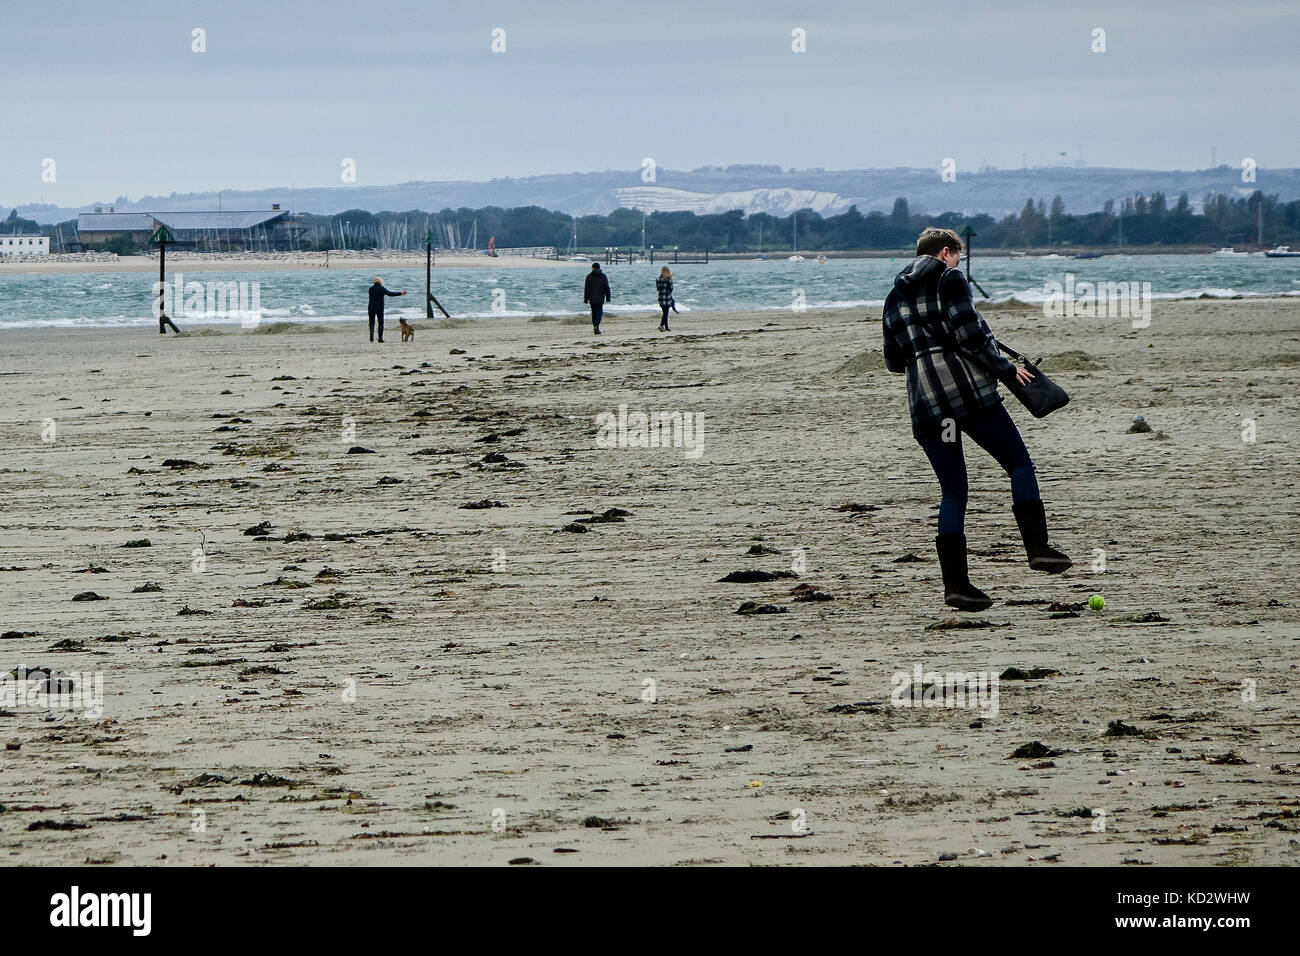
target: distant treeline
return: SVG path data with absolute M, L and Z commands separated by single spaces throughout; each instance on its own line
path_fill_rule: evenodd
M 968 216 L 952 212 L 933 215 L 912 213 L 905 198 L 897 199 L 891 212 L 862 214 L 855 206 L 840 215 L 823 216 L 808 208 L 785 218 L 762 213 L 747 216 L 741 211 L 703 215 L 687 212 L 643 213 L 629 209 L 576 218 L 576 247 L 586 253 L 612 247 L 638 250 L 645 247 L 718 252 L 758 252 L 764 250 L 893 250 L 912 246 L 920 230 L 929 225 L 974 229 L 981 248 L 1227 245 L 1260 244 L 1259 227 L 1262 218 L 1263 244 L 1300 244 L 1300 200 L 1286 203 L 1257 191 L 1249 196 L 1208 195 L 1195 207 L 1186 193 L 1170 205 L 1164 194 L 1137 195 L 1093 213 L 1069 214 L 1059 196 L 1049 204 L 1029 199 L 1021 211 L 999 220 L 987 215 Z M 334 216 L 303 216 L 302 248 L 420 248 L 427 233 L 433 232 L 438 248 L 484 247 L 491 236 L 499 247 L 555 246 L 562 253 L 574 237 L 575 217 L 531 206 L 508 209 L 497 207 L 445 209 L 438 213 L 347 211 Z
M 912 213 L 905 198 L 896 199 L 891 213 L 872 212 L 864 215 L 855 206 L 841 214 L 825 217 L 809 209 L 784 217 L 735 211 L 703 215 L 686 212 L 643 213 L 629 209 L 576 218 L 576 248 L 589 253 L 609 247 L 718 252 L 895 250 L 912 246 L 921 228 L 932 225 L 976 231 L 978 248 L 1209 246 L 1300 244 L 1300 200 L 1285 203 L 1257 191 L 1247 196 L 1207 195 L 1195 207 L 1185 192 L 1171 206 L 1163 193 L 1137 195 L 1093 213 L 1069 214 L 1059 195 L 1048 204 L 1030 199 L 1020 212 L 999 220 L 984 214 L 970 216 L 948 211 L 937 215 Z M 575 235 L 575 217 L 537 207 L 490 208 L 373 213 L 358 208 L 327 217 L 301 213 L 294 220 L 303 228 L 293 246 L 307 250 L 348 249 L 419 249 L 430 232 L 437 248 L 484 248 L 491 236 L 499 247 L 553 246 L 563 253 Z M 0 234 L 29 232 L 53 236 L 52 252 L 75 236 L 75 221 L 42 227 L 13 213 L 0 223 Z M 115 251 L 129 251 L 130 243 L 116 242 Z

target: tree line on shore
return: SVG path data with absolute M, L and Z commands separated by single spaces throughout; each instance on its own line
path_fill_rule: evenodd
M 490 236 L 499 248 L 546 246 L 590 252 L 614 248 L 724 252 L 897 250 L 911 246 L 921 229 L 932 224 L 957 230 L 974 229 L 980 248 L 1119 247 L 1300 244 L 1300 200 L 1285 202 L 1256 190 L 1248 196 L 1208 195 L 1195 204 L 1185 192 L 1171 204 L 1163 193 L 1138 194 L 1090 213 L 1070 214 L 1058 195 L 1049 204 L 1029 199 L 1021 210 L 1003 218 L 947 212 L 936 215 L 912 212 L 906 198 L 897 198 L 890 212 L 861 213 L 856 206 L 831 217 L 806 209 L 785 217 L 740 211 L 699 215 L 692 212 L 642 212 L 630 209 L 577 217 L 535 206 L 445 209 L 438 213 L 350 210 L 330 216 L 299 214 L 294 220 L 302 229 L 292 247 L 307 250 L 348 249 L 419 249 L 432 232 L 436 248 L 484 248 Z M 42 227 L 13 213 L 0 223 L 0 234 L 40 233 L 65 239 L 75 234 L 75 221 Z M 122 237 L 101 245 L 120 254 L 138 250 L 138 243 Z
M 576 249 L 589 252 L 609 247 L 673 249 L 717 252 L 889 250 L 911 247 L 922 228 L 931 225 L 976 231 L 981 248 L 1228 245 L 1300 243 L 1300 200 L 1285 203 L 1257 191 L 1248 196 L 1208 195 L 1196 205 L 1183 193 L 1171 205 L 1164 194 L 1135 195 L 1091 213 L 1069 214 L 1059 196 L 1049 204 L 1028 199 L 1020 212 L 1002 218 L 947 212 L 937 215 L 911 212 L 906 198 L 897 198 L 891 211 L 862 214 L 855 205 L 841 214 L 826 217 L 808 208 L 783 218 L 764 213 L 746 215 L 741 211 L 700 215 L 690 212 L 655 212 L 619 209 L 606 215 L 572 216 L 534 206 L 505 209 L 498 207 L 446 209 L 436 214 L 414 211 L 399 213 L 350 210 L 331 217 L 307 216 L 304 240 L 312 248 L 419 248 L 426 234 L 433 231 L 439 248 L 470 247 L 469 237 L 476 232 L 480 249 L 492 235 L 498 247 L 553 246 L 563 252 L 576 234 Z M 1257 235 L 1262 220 L 1263 240 Z

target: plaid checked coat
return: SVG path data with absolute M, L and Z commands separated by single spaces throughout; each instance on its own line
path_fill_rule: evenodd
M 999 352 L 990 329 L 973 304 L 969 284 L 958 269 L 948 269 L 934 256 L 920 256 L 898 275 L 885 302 L 882 322 L 886 365 L 891 372 L 906 373 L 910 415 L 915 436 L 941 429 L 944 418 L 960 419 L 976 411 L 1003 402 L 996 383 L 1014 378 L 1016 367 Z M 918 316 L 939 334 L 940 339 L 917 320 Z
M 675 304 L 673 294 L 673 284 L 670 278 L 661 276 L 656 279 L 656 286 L 658 303 L 661 308 L 671 307 Z

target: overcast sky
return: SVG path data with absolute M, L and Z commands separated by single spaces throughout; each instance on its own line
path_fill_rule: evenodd
M 342 160 L 353 158 L 359 184 L 500 177 L 623 168 L 637 170 L 645 156 L 667 169 L 754 162 L 804 168 L 935 167 L 948 156 L 962 169 L 1058 162 L 1061 151 L 1094 165 L 1194 169 L 1246 157 L 1265 167 L 1300 166 L 1296 97 L 1300 3 L 1244 0 L 1056 3 L 1040 0 L 984 2 L 706 0 L 638 2 L 360 0 L 133 0 L 129 3 L 0 0 L 0 202 L 77 205 L 127 196 L 228 188 L 339 185 Z M 491 52 L 493 28 L 505 30 L 505 53 Z M 1094 28 L 1105 29 L 1106 53 L 1092 53 Z M 794 29 L 806 30 L 806 53 L 791 51 Z M 191 52 L 195 27 L 206 32 L 206 53 Z M 54 158 L 55 182 L 42 182 L 42 162 Z

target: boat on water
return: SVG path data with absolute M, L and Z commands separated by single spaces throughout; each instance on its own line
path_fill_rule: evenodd
M 574 262 L 590 262 L 590 257 L 585 254 L 578 253 L 577 245 L 576 222 L 574 218 L 572 229 L 571 240 L 567 250 L 567 261 Z
M 1104 254 L 1095 252 L 1088 252 L 1086 253 L 1080 253 L 1075 255 L 1074 258 L 1078 260 L 1088 260 L 1101 258 Z
M 806 261 L 806 257 L 796 254 L 788 257 L 787 261 L 793 262 L 800 261 Z
M 818 257 L 817 262 L 820 264 L 824 264 L 828 261 L 826 255 L 822 255 Z
M 1271 258 L 1300 258 L 1300 251 L 1292 251 L 1288 245 L 1281 245 L 1273 249 L 1265 251 L 1264 256 Z
M 1246 252 L 1237 252 L 1233 247 L 1224 247 L 1211 254 L 1220 257 L 1245 257 L 1250 254 Z

